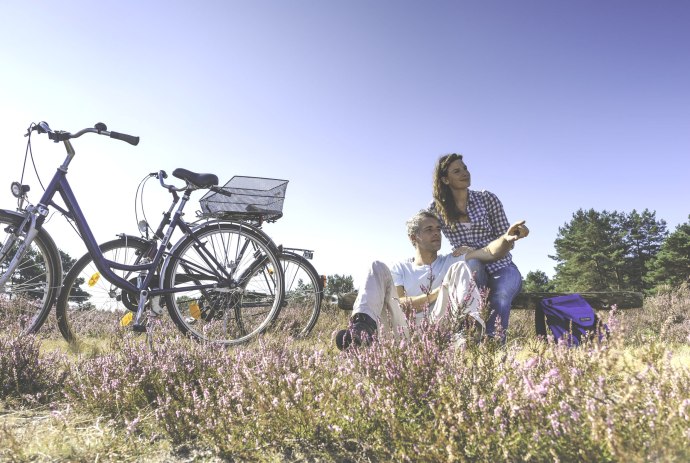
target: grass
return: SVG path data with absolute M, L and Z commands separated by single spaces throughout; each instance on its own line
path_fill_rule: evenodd
M 690 326 L 690 290 L 681 287 L 647 299 L 642 309 L 599 313 L 612 329 L 610 339 L 573 349 L 535 340 L 532 312 L 514 311 L 511 317 L 511 332 L 506 347 L 486 342 L 453 348 L 443 327 L 419 327 L 408 342 L 385 338 L 366 349 L 340 354 L 332 344 L 332 332 L 347 325 L 348 312 L 326 307 L 309 339 L 294 340 L 276 331 L 244 346 L 222 351 L 181 338 L 168 322 L 157 328 L 151 348 L 143 337 L 116 330 L 102 339 L 95 350 L 79 353 L 67 349 L 51 319 L 38 336 L 19 337 L 10 330 L 1 335 L 0 460 L 15 461 L 620 461 L 690 461 Z

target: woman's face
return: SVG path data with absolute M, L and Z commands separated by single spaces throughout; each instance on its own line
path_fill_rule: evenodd
M 441 177 L 441 181 L 453 190 L 458 189 L 465 189 L 469 187 L 471 183 L 471 178 L 470 173 L 462 159 L 458 159 L 451 162 L 448 167 L 446 176 Z

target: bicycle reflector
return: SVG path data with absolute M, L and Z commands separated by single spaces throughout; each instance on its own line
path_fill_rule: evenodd
M 133 319 L 133 314 L 130 310 L 121 318 L 120 322 L 120 326 L 125 327 L 131 324 L 131 323 Z
M 197 320 L 201 318 L 201 310 L 197 302 L 192 302 L 189 304 L 189 308 L 190 314 L 193 318 L 193 319 Z
M 30 187 L 27 185 L 23 185 L 18 182 L 12 182 L 11 186 L 11 190 L 14 197 L 19 198 L 23 196 L 29 191 L 30 191 Z

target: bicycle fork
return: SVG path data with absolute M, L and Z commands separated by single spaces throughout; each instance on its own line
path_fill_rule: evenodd
M 36 226 L 36 218 L 34 214 L 30 214 L 31 223 L 28 230 L 25 234 L 23 240 L 15 252 L 13 258 L 9 263 L 5 272 L 0 278 L 0 292 L 4 292 L 5 285 L 7 281 L 18 267 L 23 258 L 39 231 Z M 29 218 L 28 216 L 18 229 L 12 231 L 12 233 L 8 233 L 8 238 L 0 250 L 0 263 L 3 263 L 10 253 L 22 233 L 22 231 L 26 226 L 26 222 Z

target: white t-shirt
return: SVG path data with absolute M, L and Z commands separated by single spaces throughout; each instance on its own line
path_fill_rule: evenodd
M 464 261 L 464 255 L 456 257 L 451 254 L 446 255 L 439 255 L 431 265 L 423 265 L 419 266 L 412 261 L 398 262 L 391 267 L 391 272 L 395 286 L 403 286 L 408 297 L 419 296 L 439 287 L 450 267 L 457 262 Z

